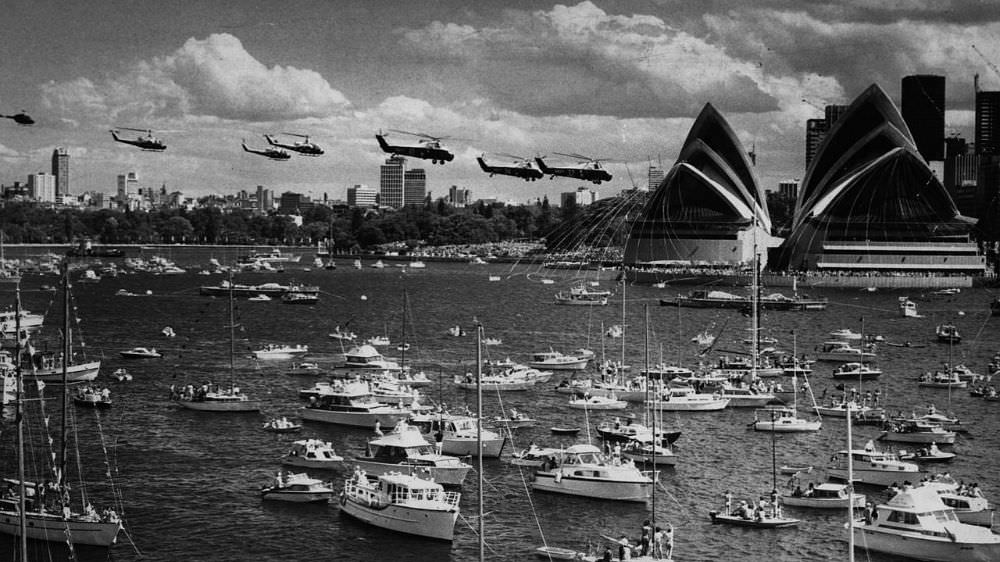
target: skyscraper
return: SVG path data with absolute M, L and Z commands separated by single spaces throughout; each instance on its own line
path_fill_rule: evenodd
M 51 172 L 55 179 L 55 197 L 57 201 L 61 196 L 69 194 L 69 155 L 67 149 L 60 147 L 53 150 Z
M 809 119 L 806 123 L 806 167 L 807 170 L 823 139 L 837 121 L 846 111 L 849 106 L 841 105 L 827 105 L 824 109 L 824 118 L 820 119 Z
M 659 166 L 651 164 L 648 169 L 648 176 L 647 189 L 650 191 L 654 191 L 665 178 L 665 172 L 663 168 Z
M 419 168 L 404 171 L 403 206 L 416 206 L 423 205 L 426 195 L 426 174 L 424 169 Z
M 945 77 L 933 75 L 913 75 L 902 78 L 901 114 L 914 139 L 919 152 L 927 162 L 944 160 L 945 96 Z
M 380 170 L 380 205 L 396 208 L 401 208 L 404 203 L 404 176 L 405 158 L 398 156 L 392 156 L 385 161 Z
M 980 91 L 978 85 L 978 74 L 975 83 L 975 136 L 974 140 L 976 154 L 1000 154 L 1000 91 Z

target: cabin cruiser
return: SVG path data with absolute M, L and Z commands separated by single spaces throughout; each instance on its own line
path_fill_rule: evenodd
M 291 359 L 296 356 L 304 354 L 308 352 L 308 345 L 298 345 L 294 346 L 286 345 L 268 344 L 258 350 L 253 351 L 253 357 L 258 360 L 280 360 Z
M 479 420 L 475 417 L 467 415 L 455 415 L 443 412 L 432 412 L 423 414 L 414 414 L 410 419 L 410 423 L 418 427 L 423 434 L 433 436 L 441 454 L 460 456 L 478 456 L 477 441 L 477 432 L 481 431 L 483 457 L 490 458 L 499 458 L 507 439 L 494 431 L 479 428 Z
M 394 361 L 386 360 L 373 346 L 365 344 L 366 345 L 357 346 L 344 353 L 345 361 L 344 368 L 367 369 L 376 369 L 396 371 L 402 370 L 400 365 Z
M 398 532 L 449 541 L 453 540 L 455 524 L 459 514 L 460 493 L 444 490 L 441 484 L 417 476 L 392 472 L 370 479 L 363 471 L 357 470 L 354 475 L 346 480 L 339 502 L 343 512 L 369 524 Z
M 709 411 L 722 410 L 729 404 L 730 400 L 717 394 L 708 394 L 696 393 L 692 387 L 675 387 L 666 389 L 656 400 L 650 401 L 649 407 L 663 411 Z
M 876 486 L 886 487 L 906 481 L 914 482 L 919 481 L 924 474 L 915 463 L 901 461 L 892 453 L 877 451 L 872 441 L 868 441 L 863 449 L 841 450 L 833 455 L 832 463 L 828 470 L 828 476 L 832 479 L 846 481 L 848 477 L 847 472 L 847 459 L 850 454 L 853 459 L 853 477 L 856 482 Z
M 333 384 L 329 392 L 317 397 L 310 398 L 310 403 L 300 410 L 300 417 L 305 420 L 317 421 L 358 427 L 373 428 L 378 424 L 387 427 L 391 427 L 411 414 L 411 409 L 382 403 L 374 399 L 366 383 L 360 382 L 344 382 L 338 381 Z
M 751 424 L 754 430 L 783 433 L 820 431 L 822 424 L 819 419 L 813 420 L 798 417 L 794 409 L 786 407 L 774 407 L 755 410 L 755 421 Z
M 555 351 L 551 350 L 546 352 L 533 353 L 531 359 L 528 363 L 529 366 L 538 369 L 561 370 L 582 370 L 586 368 L 588 363 L 594 354 L 588 350 L 579 350 L 582 352 L 586 351 L 586 353 L 580 353 L 572 355 L 566 355 Z
M 954 444 L 956 439 L 956 433 L 945 429 L 938 424 L 916 419 L 896 420 L 889 422 L 887 429 L 879 436 L 879 440 L 913 443 L 927 443 Z
M 876 356 L 873 346 L 867 345 L 862 348 L 853 346 L 849 343 L 844 341 L 827 341 L 816 348 L 817 360 L 837 362 L 863 362 L 875 360 Z
M 1000 536 L 985 528 L 960 522 L 954 510 L 947 506 L 933 489 L 922 486 L 903 490 L 886 503 L 878 505 L 865 520 L 854 522 L 852 529 L 856 547 L 901 556 L 923 560 L 942 561 L 982 562 L 1000 560 Z
M 856 362 L 848 362 L 841 365 L 834 370 L 831 377 L 835 379 L 860 380 L 869 380 L 879 378 L 882 374 L 882 370 L 875 368 L 866 363 Z
M 605 456 L 597 447 L 587 444 L 577 444 L 569 447 L 562 451 L 553 465 L 542 466 L 536 473 L 533 490 L 543 491 L 601 499 L 644 502 L 650 497 L 657 473 L 653 471 L 640 471 L 633 462 Z
M 337 469 L 342 466 L 343 456 L 337 455 L 331 443 L 317 439 L 307 439 L 293 442 L 292 446 L 281 462 L 285 465 L 319 469 Z
M 273 485 L 262 488 L 261 493 L 262 499 L 286 501 L 300 503 L 328 503 L 335 493 L 330 483 L 310 477 L 305 473 L 289 473 L 284 475 L 279 472 Z
M 446 485 L 461 486 L 472 466 L 453 456 L 439 454 L 433 445 L 426 441 L 418 428 L 403 421 L 398 423 L 390 433 L 380 436 L 368 442 L 364 455 L 355 457 L 354 463 L 372 475 L 385 474 L 394 471 L 409 473 Z
M 790 484 L 794 484 L 794 489 L 788 491 L 782 497 L 784 504 L 790 506 L 823 509 L 839 509 L 846 508 L 849 504 L 856 508 L 863 508 L 866 504 L 866 495 L 859 493 L 849 493 L 847 484 L 831 483 L 810 484 L 804 491 L 794 477 Z

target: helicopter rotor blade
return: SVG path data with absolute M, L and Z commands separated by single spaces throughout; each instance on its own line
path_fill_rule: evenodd
M 395 129 L 386 129 L 389 131 L 419 137 L 424 136 L 426 136 L 419 133 L 417 133 L 406 131 Z
M 127 130 L 131 131 L 148 133 L 152 131 L 149 129 L 143 129 L 128 127 L 115 127 L 115 129 L 120 130 Z
M 293 133 L 285 132 L 281 134 L 283 134 L 303 138 L 309 138 L 308 135 Z

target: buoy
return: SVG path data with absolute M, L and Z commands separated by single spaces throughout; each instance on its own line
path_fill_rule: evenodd
M 365 295 L 361 295 L 361 300 L 367 300 L 367 296 Z

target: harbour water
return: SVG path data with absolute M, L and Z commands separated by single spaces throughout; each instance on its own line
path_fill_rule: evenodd
M 109 551 L 77 549 L 81 560 L 306 560 L 327 559 L 472 561 L 478 557 L 476 475 L 467 478 L 453 545 L 392 534 L 340 515 L 337 505 L 309 506 L 260 501 L 259 488 L 271 481 L 292 439 L 314 437 L 329 440 L 346 459 L 362 452 L 370 431 L 308 422 L 300 436 L 264 432 L 261 423 L 273 416 L 297 417 L 298 389 L 313 385 L 315 377 L 285 375 L 289 362 L 252 362 L 249 351 L 267 343 L 305 344 L 322 368 L 340 364 L 341 344 L 327 336 L 338 324 L 364 337 L 388 334 L 395 347 L 402 328 L 404 289 L 409 300 L 407 360 L 441 383 L 424 389 L 427 401 L 444 402 L 451 410 L 475 409 L 475 394 L 454 388 L 452 377 L 475 369 L 474 322 L 481 321 L 487 336 L 503 339 L 500 346 L 485 348 L 488 358 L 524 360 L 534 351 L 588 348 L 618 359 L 622 340 L 603 337 L 601 327 L 623 323 L 618 295 L 605 307 L 555 306 L 553 294 L 584 278 L 612 288 L 614 272 L 539 270 L 539 266 L 434 263 L 422 270 L 354 268 L 342 262 L 336 271 L 302 271 L 311 257 L 279 274 L 245 274 L 237 282 L 299 281 L 321 286 L 319 305 L 286 307 L 280 302 L 237 302 L 237 384 L 266 403 L 262 414 L 209 414 L 178 409 L 169 399 L 169 386 L 229 381 L 228 299 L 198 296 L 198 285 L 219 283 L 223 277 L 194 274 L 211 257 L 227 260 L 217 249 L 180 248 L 168 256 L 189 272 L 174 276 L 124 275 L 74 287 L 75 309 L 88 356 L 105 357 L 98 383 L 111 389 L 116 404 L 108 411 L 74 411 L 89 498 L 98 508 L 111 500 L 103 466 L 107 459 L 123 499 L 128 535 Z M 810 294 L 829 298 L 828 311 L 768 313 L 762 320 L 763 331 L 790 352 L 795 331 L 799 353 L 810 353 L 833 329 L 850 328 L 882 335 L 890 342 L 912 342 L 926 347 L 880 347 L 881 390 L 889 410 L 951 409 L 971 428 L 953 447 L 959 459 L 935 469 L 980 485 L 988 499 L 1000 499 L 1000 436 L 996 435 L 999 403 L 971 397 L 967 391 L 918 388 L 917 376 L 948 361 L 948 347 L 934 340 L 934 327 L 941 322 L 954 322 L 966 337 L 953 350 L 954 360 L 983 373 L 999 345 L 1000 319 L 990 319 L 987 289 L 965 289 L 953 296 L 881 291 L 812 290 Z M 677 466 L 663 471 L 655 505 L 657 522 L 670 521 L 676 529 L 675 560 L 846 560 L 845 513 L 787 510 L 803 520 L 798 528 L 767 531 L 712 525 L 707 512 L 720 507 L 727 489 L 738 499 L 754 499 L 772 490 L 771 434 L 749 431 L 753 409 L 728 409 L 714 413 L 668 413 L 661 423 L 684 433 L 676 444 Z M 583 550 L 601 543 L 600 535 L 637 537 L 651 506 L 531 493 L 529 474 L 501 460 L 485 460 L 485 537 L 488 560 L 533 559 L 533 548 L 546 544 Z M 649 304 L 649 360 L 698 365 L 693 336 L 711 326 L 726 327 L 716 347 L 740 350 L 750 322 L 737 311 L 661 308 L 657 300 L 691 288 L 629 286 L 626 293 L 626 363 L 637 369 L 644 364 L 643 305 Z M 518 430 L 502 457 L 533 442 L 543 445 L 571 444 L 569 438 L 550 435 L 551 425 L 593 427 L 609 415 L 569 409 L 566 395 L 554 392 L 559 374 L 551 382 L 529 391 L 485 394 L 484 415 L 491 417 L 513 407 L 538 419 L 538 427 Z M 833 453 L 846 446 L 843 420 L 826 419 L 820 433 L 777 435 L 777 464 L 825 466 Z M 62 320 L 52 293 L 38 290 L 43 284 L 56 285 L 55 277 L 29 276 L 23 281 L 25 307 L 48 314 L 45 331 L 51 335 Z M 833 364 L 817 363 L 810 381 L 817 396 L 834 394 Z M 4 423 L 0 475 L 14 475 L 11 425 Z M 137 346 L 156 347 L 163 359 L 125 360 L 117 352 Z M 32 546 L 34 560 L 67 559 L 65 549 L 39 544 Z M 896 307 L 898 296 L 914 299 L 924 319 L 903 318 Z M 856 427 L 856 446 L 878 435 L 877 427 Z M 15 540 L 0 536 L 0 559 L 12 559 Z M 119 383 L 109 376 L 117 367 L 126 367 L 135 379 Z M 326 475 L 340 485 L 351 469 L 348 462 L 342 471 Z M 887 562 L 897 559 L 876 553 L 858 554 L 867 560 Z M 453 338 L 447 329 L 458 324 L 470 335 Z M 557 281 L 551 285 L 536 282 L 539 273 Z M 884 491 L 861 489 L 882 502 Z M 178 336 L 167 339 L 160 334 L 169 325 Z M 642 417 L 642 406 L 631 405 L 627 412 Z M 141 296 L 114 296 L 120 288 Z M 14 302 L 4 285 L 4 303 Z M 789 477 L 777 475 L 779 490 Z

